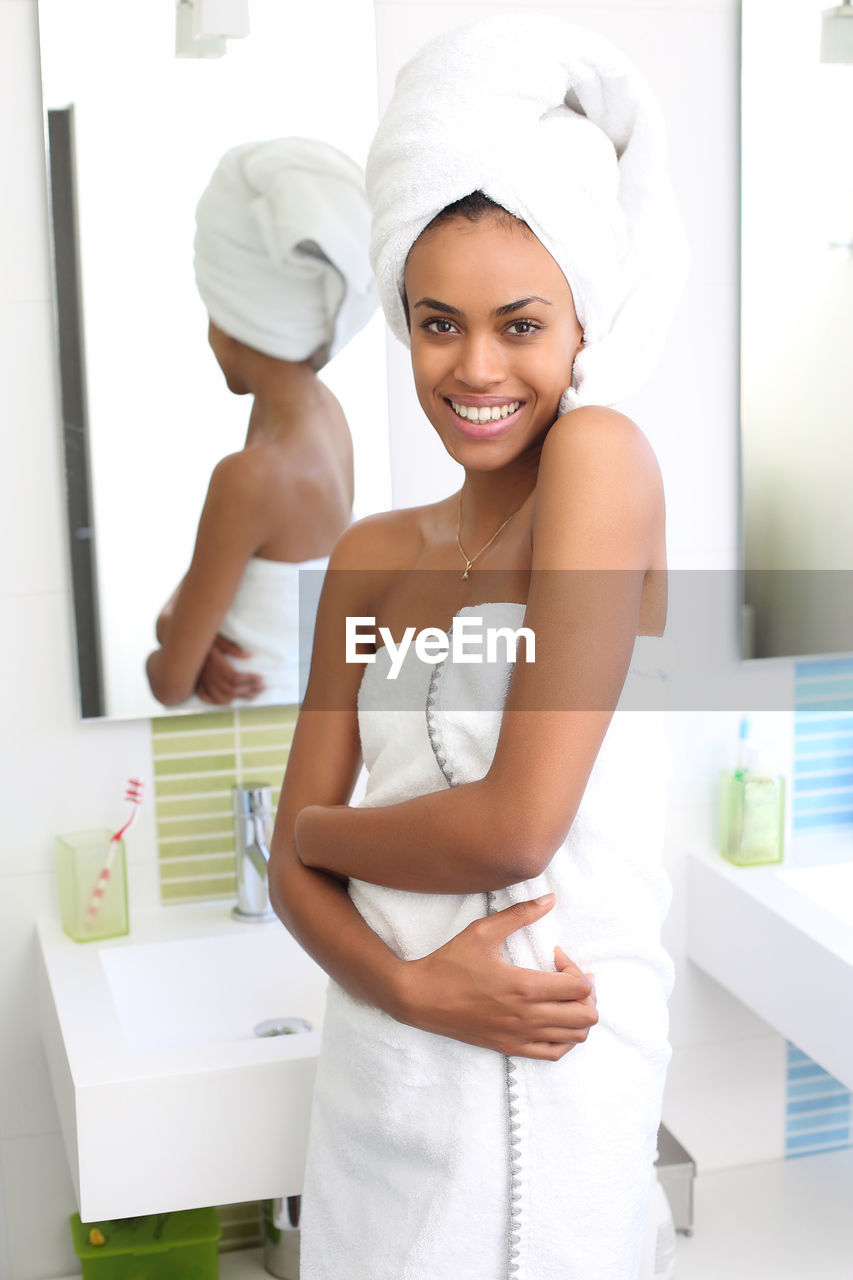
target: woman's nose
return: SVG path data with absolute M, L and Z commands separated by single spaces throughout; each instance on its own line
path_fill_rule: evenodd
M 490 335 L 478 335 L 468 333 L 460 345 L 454 375 L 462 383 L 472 388 L 479 389 L 496 386 L 506 378 L 506 370 L 504 360 L 498 346 Z

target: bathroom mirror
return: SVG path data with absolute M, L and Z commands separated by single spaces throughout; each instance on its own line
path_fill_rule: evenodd
M 853 331 L 853 159 L 849 133 L 853 110 L 853 62 L 821 61 L 822 35 L 833 0 L 792 0 L 781 8 L 775 0 L 742 0 L 742 233 L 741 278 L 742 407 L 742 527 L 746 618 L 743 656 L 757 658 L 853 651 L 853 505 L 851 501 L 853 377 L 850 342 Z M 853 15 L 833 20 L 853 28 Z
M 61 204 L 63 167 L 73 178 L 73 198 L 55 216 L 55 243 L 76 251 L 79 279 L 65 280 L 67 309 L 80 316 L 79 358 L 68 367 L 69 343 L 60 341 L 69 486 L 69 512 L 83 716 L 126 718 L 165 714 L 148 689 L 143 663 L 154 645 L 154 620 L 187 569 L 211 470 L 221 457 L 242 447 L 250 403 L 229 393 L 207 344 L 207 316 L 195 290 L 192 263 L 195 205 L 223 151 L 239 143 L 290 135 L 322 138 L 364 164 L 377 117 L 374 21 L 372 0 L 315 0 L 310 6 L 250 0 L 250 35 L 229 41 L 223 57 L 176 57 L 176 0 L 151 0 L 141 7 L 108 0 L 39 0 L 44 96 L 54 153 L 52 202 Z M 355 443 L 356 516 L 390 506 L 386 411 L 384 324 L 378 315 L 321 373 L 347 414 Z

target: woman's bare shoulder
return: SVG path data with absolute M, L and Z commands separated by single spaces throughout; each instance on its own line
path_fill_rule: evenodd
M 623 413 L 607 407 L 583 406 L 557 420 L 550 429 L 543 445 L 540 461 L 539 480 L 550 477 L 570 487 L 603 487 L 609 500 L 617 504 L 630 499 L 657 505 L 663 503 L 663 488 L 660 468 L 652 446 L 639 426 Z
M 441 503 L 428 506 L 405 508 L 368 515 L 350 525 L 339 537 L 332 552 L 330 567 L 384 571 L 400 571 L 412 568 L 423 550 L 433 512 Z
M 657 459 L 647 438 L 641 429 L 631 418 L 612 408 L 600 406 L 582 406 L 559 418 L 550 429 L 543 445 L 542 457 L 557 466 L 569 456 L 593 455 L 605 460 L 620 457 L 640 466 L 644 472 L 659 474 Z
M 582 406 L 554 422 L 541 450 L 533 519 L 534 540 L 547 529 L 547 541 L 563 541 L 566 550 L 587 544 L 587 556 L 599 547 L 594 560 L 618 565 L 626 559 L 655 560 L 663 533 L 665 513 L 662 477 L 654 451 L 640 427 L 624 414 L 606 407 Z

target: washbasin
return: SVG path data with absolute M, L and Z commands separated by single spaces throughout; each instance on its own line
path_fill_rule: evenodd
M 277 921 L 245 924 L 232 920 L 228 904 L 218 902 L 134 912 L 129 936 L 101 942 L 74 944 L 52 918 L 38 921 L 41 1029 L 69 1164 L 83 1222 L 297 1194 L 301 1192 L 312 1094 L 328 978 Z
M 848 833 L 837 841 L 815 841 L 813 848 L 803 842 L 792 849 L 792 865 L 735 867 L 713 852 L 696 852 L 688 860 L 688 954 L 695 963 L 848 1088 L 853 1090 L 853 842 Z M 810 857 L 825 858 L 829 852 L 834 860 L 809 863 Z
M 101 949 L 100 958 L 124 1036 L 134 1054 L 254 1038 L 258 1024 L 277 1018 L 300 1018 L 319 1028 L 322 1022 L 325 986 L 318 981 L 317 967 L 280 926 L 235 926 L 241 933 Z

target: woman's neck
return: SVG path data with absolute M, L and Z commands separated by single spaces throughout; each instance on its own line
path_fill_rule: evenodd
M 474 551 L 493 534 L 500 525 L 521 508 L 535 488 L 538 466 L 538 454 L 535 461 L 529 458 L 520 458 L 512 466 L 496 471 L 467 471 L 461 494 L 461 512 L 460 531 L 463 541 L 469 540 Z
M 246 439 L 247 445 L 294 436 L 320 403 L 323 388 L 310 362 L 287 362 L 279 360 L 270 360 L 258 369 L 250 389 L 254 397 Z

